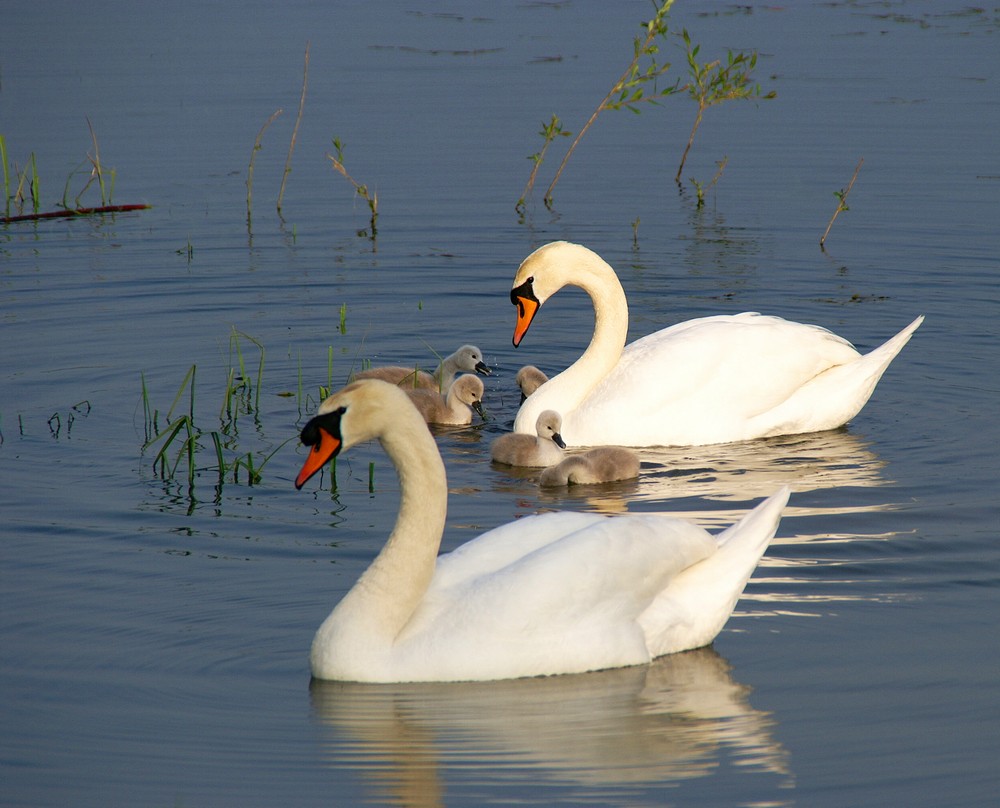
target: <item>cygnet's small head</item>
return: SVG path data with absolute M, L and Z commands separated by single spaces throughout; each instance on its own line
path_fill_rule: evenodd
M 484 362 L 482 351 L 477 347 L 473 345 L 463 345 L 452 355 L 456 361 L 456 368 L 463 371 L 473 371 L 485 376 L 491 375 L 492 371 Z
M 454 396 L 460 401 L 475 410 L 483 420 L 487 419 L 482 403 L 485 391 L 484 383 L 477 376 L 466 374 L 459 377 L 452 386 L 449 397 Z
M 536 421 L 536 433 L 538 437 L 552 440 L 559 448 L 566 449 L 566 444 L 561 435 L 562 420 L 560 414 L 553 410 L 546 410 L 541 413 Z
M 548 381 L 548 377 L 540 370 L 536 367 L 532 365 L 525 365 L 516 374 L 515 381 L 521 393 L 521 402 L 534 393 L 539 387 Z

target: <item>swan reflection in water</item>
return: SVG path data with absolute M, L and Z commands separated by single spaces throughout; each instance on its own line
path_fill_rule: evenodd
M 734 509 L 684 510 L 675 512 L 711 528 L 728 525 L 734 516 L 744 512 L 746 503 L 766 496 L 786 483 L 798 494 L 846 488 L 873 488 L 887 484 L 882 472 L 885 464 L 863 439 L 843 429 L 736 443 L 694 447 L 651 447 L 636 449 L 642 464 L 638 480 L 537 491 L 538 505 L 560 508 L 574 501 L 593 511 L 611 513 L 652 508 L 659 511 L 672 502 L 691 499 L 733 503 Z M 531 492 L 540 470 L 494 467 L 494 488 L 500 491 L 522 495 Z M 832 512 L 820 506 L 808 509 L 800 506 L 799 515 Z M 877 510 L 893 507 L 889 504 L 860 506 Z M 786 517 L 797 513 L 794 506 L 785 511 Z
M 449 769 L 473 767 L 513 787 L 530 770 L 525 789 L 547 782 L 554 786 L 664 786 L 711 775 L 726 761 L 739 776 L 773 775 L 775 792 L 792 784 L 784 750 L 772 737 L 774 718 L 748 704 L 749 687 L 733 682 L 729 664 L 710 647 L 661 657 L 648 665 L 582 674 L 475 683 L 376 685 L 312 680 L 311 695 L 315 716 L 327 733 L 325 751 L 333 767 L 359 771 L 374 791 L 369 801 L 409 806 L 441 806 Z
M 783 513 L 782 536 L 775 538 L 742 596 L 736 616 L 784 614 L 815 616 L 823 612 L 823 604 L 848 600 L 894 600 L 898 593 L 860 591 L 838 566 L 843 554 L 830 546 L 858 541 L 883 542 L 896 537 L 871 516 L 900 507 L 891 497 L 895 490 L 883 474 L 886 464 L 864 439 L 845 429 L 699 447 L 654 447 L 637 449 L 642 463 L 639 479 L 596 485 L 582 485 L 559 489 L 537 488 L 538 469 L 493 468 L 493 488 L 513 497 L 521 514 L 548 509 L 576 509 L 610 514 L 654 510 L 686 518 L 713 532 L 735 521 L 751 502 L 788 483 L 795 494 Z

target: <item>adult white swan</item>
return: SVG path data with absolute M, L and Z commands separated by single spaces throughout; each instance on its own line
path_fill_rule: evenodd
M 377 682 L 485 680 L 587 671 L 645 663 L 660 655 L 708 645 L 722 628 L 777 527 L 788 493 L 787 487 L 759 505 L 736 524 L 715 536 L 684 520 L 662 514 L 632 514 L 610 517 L 586 513 L 556 512 L 522 518 L 488 532 L 444 555 L 438 556 L 447 510 L 447 484 L 444 467 L 433 437 L 403 391 L 378 379 L 354 382 L 327 399 L 302 431 L 302 442 L 312 448 L 295 483 L 299 488 L 337 452 L 377 437 L 398 471 L 401 487 L 400 508 L 395 527 L 380 553 L 319 628 L 311 648 L 311 669 L 315 678 Z
M 594 252 L 578 244 L 553 241 L 527 256 L 517 271 L 509 297 L 519 309 L 512 343 L 518 347 L 541 304 L 566 284 L 582 287 L 593 300 L 596 319 L 592 340 L 580 359 L 528 396 L 515 418 L 515 432 L 532 433 L 539 412 L 556 408 L 563 416 L 562 435 L 568 445 L 701 445 L 831 429 L 843 425 L 861 410 L 886 368 L 923 320 L 922 315 L 877 349 L 863 356 L 846 340 L 821 327 L 754 313 L 712 316 L 679 323 L 625 345 L 628 325 L 628 308 L 624 291 L 613 269 Z

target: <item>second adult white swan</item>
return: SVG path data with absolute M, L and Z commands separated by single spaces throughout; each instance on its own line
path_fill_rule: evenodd
M 580 286 L 592 297 L 596 319 L 592 340 L 583 355 L 567 369 L 548 381 L 524 401 L 515 419 L 514 431 L 532 433 L 539 412 L 556 408 L 563 416 L 562 435 L 568 445 L 701 445 L 831 429 L 843 425 L 861 410 L 887 367 L 924 319 L 922 315 L 880 347 L 862 356 L 848 341 L 825 329 L 752 312 L 707 317 L 682 322 L 625 345 L 628 326 L 628 308 L 624 291 L 613 269 L 591 249 L 567 242 L 552 242 L 528 255 L 517 271 L 510 297 L 519 310 L 512 343 L 518 347 L 541 304 L 566 284 Z
M 321 625 L 312 643 L 311 666 L 315 678 L 374 682 L 485 680 L 577 672 L 645 663 L 658 656 L 710 644 L 722 628 L 774 533 L 788 496 L 787 487 L 759 505 L 735 525 L 714 536 L 690 522 L 666 514 L 644 513 L 608 517 L 589 513 L 555 512 L 521 518 L 479 536 L 449 553 L 438 556 L 447 510 L 446 472 L 433 437 L 403 391 L 378 379 L 352 383 L 325 401 L 302 431 L 302 441 L 311 448 L 295 484 L 298 488 L 340 451 L 377 437 L 397 469 L 400 479 L 400 504 L 396 525 L 380 553 Z

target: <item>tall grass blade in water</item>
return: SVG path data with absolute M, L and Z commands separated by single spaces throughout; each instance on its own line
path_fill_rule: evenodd
M 336 152 L 336 156 L 329 154 L 325 155 L 331 162 L 334 169 L 344 177 L 354 187 L 356 194 L 366 200 L 370 213 L 370 233 L 361 230 L 358 235 L 370 237 L 374 243 L 377 235 L 378 201 L 377 193 L 369 191 L 367 185 L 362 184 L 353 178 L 344 165 L 343 143 L 335 137 L 332 142 Z
M 279 108 L 267 119 L 260 129 L 255 140 L 249 163 L 246 183 L 247 189 L 247 222 L 248 230 L 251 230 L 254 169 L 257 152 L 261 150 L 262 146 L 262 139 L 266 130 L 277 117 L 281 115 L 283 110 Z
M 238 365 L 239 377 L 247 386 L 246 404 L 250 412 L 259 412 L 260 394 L 262 386 L 265 355 L 264 346 L 255 338 L 234 328 L 230 336 L 230 360 L 232 364 L 232 354 L 235 349 Z M 241 337 L 256 346 L 259 352 L 259 356 L 256 379 L 256 385 L 249 382 L 240 341 Z M 249 400 L 250 388 L 253 392 L 253 403 L 251 407 Z
M 728 162 L 728 157 L 724 157 L 722 160 L 717 162 L 717 171 L 707 185 L 704 184 L 692 177 L 690 180 L 696 191 L 696 204 L 699 209 L 704 206 L 705 193 L 716 185 L 722 174 Z
M 88 155 L 93 168 L 93 176 L 96 177 L 100 191 L 101 202 L 102 206 L 110 204 L 110 197 L 105 185 L 104 170 L 100 160 L 100 155 L 97 137 L 89 117 L 86 120 L 93 144 L 94 152 L 92 156 Z
M 33 151 L 30 158 L 31 176 L 31 180 L 30 187 L 33 211 L 37 214 L 40 209 L 40 180 L 38 175 L 36 157 Z
M 163 430 L 159 428 L 159 411 L 153 407 L 145 375 L 141 374 L 142 400 L 146 438 L 142 451 L 161 444 L 153 460 L 153 468 L 164 480 L 174 478 L 180 470 L 182 460 L 186 460 L 189 494 L 192 508 L 196 504 L 193 486 L 199 471 L 196 457 L 206 437 L 211 440 L 215 463 L 201 469 L 214 468 L 218 472 L 217 495 L 230 472 L 233 483 L 239 482 L 241 468 L 245 469 L 247 484 L 256 485 L 261 481 L 263 469 L 273 456 L 295 437 L 290 437 L 275 445 L 268 443 L 262 450 L 239 446 L 240 436 L 236 424 L 240 413 L 253 414 L 255 427 L 251 432 L 251 438 L 261 437 L 264 432 L 260 419 L 260 392 L 263 387 L 265 349 L 261 342 L 251 336 L 233 328 L 230 338 L 230 360 L 222 406 L 219 415 L 220 429 L 207 432 L 196 426 L 195 407 L 196 366 L 192 365 L 185 375 L 165 417 L 167 423 Z M 245 340 L 254 345 L 259 353 L 255 378 L 249 373 L 243 344 Z M 174 417 L 187 392 L 187 413 Z
M 5 136 L 0 133 L 0 165 L 2 165 L 5 212 L 5 216 L 10 216 L 10 204 L 11 200 L 10 191 L 10 180 Z
M 277 201 L 277 213 L 281 216 L 283 200 L 287 178 L 291 171 L 291 162 L 303 113 L 307 87 L 310 45 L 307 41 L 305 49 L 303 80 L 297 117 L 291 138 Z
M 60 210 L 41 212 L 40 176 L 34 151 L 30 155 L 28 164 L 21 172 L 15 163 L 12 176 L 18 181 L 12 194 L 10 186 L 11 173 L 7 159 L 6 140 L 0 135 L 0 161 L 3 165 L 5 203 L 0 222 L 6 224 L 24 221 L 31 221 L 143 210 L 152 207 L 147 204 L 113 205 L 112 201 L 116 174 L 114 168 L 106 169 L 101 162 L 98 142 L 93 126 L 87 119 L 94 150 L 67 176 Z M 89 177 L 71 206 L 68 200 L 70 183 L 81 167 L 90 163 Z M 101 197 L 100 206 L 85 207 L 82 203 L 82 197 L 95 181 L 98 185 Z M 28 214 L 23 213 L 26 188 L 31 197 L 33 213 Z M 12 214 L 12 202 L 18 213 Z
M 187 456 L 188 482 L 192 485 L 195 475 L 195 455 L 198 432 L 194 425 L 196 365 L 192 365 L 185 376 L 166 416 L 167 426 L 161 431 L 154 431 L 153 436 L 147 439 L 142 448 L 144 450 L 162 440 L 162 445 L 152 461 L 154 470 L 159 464 L 161 477 L 167 479 L 174 476 L 183 457 Z M 143 374 L 143 397 L 147 428 L 155 427 L 156 419 L 156 412 L 149 403 L 148 393 Z M 188 412 L 173 421 L 173 414 L 186 388 L 188 392 Z M 168 455 L 175 441 L 181 436 L 183 431 L 183 440 L 177 451 L 176 458 L 172 465 L 168 464 Z

